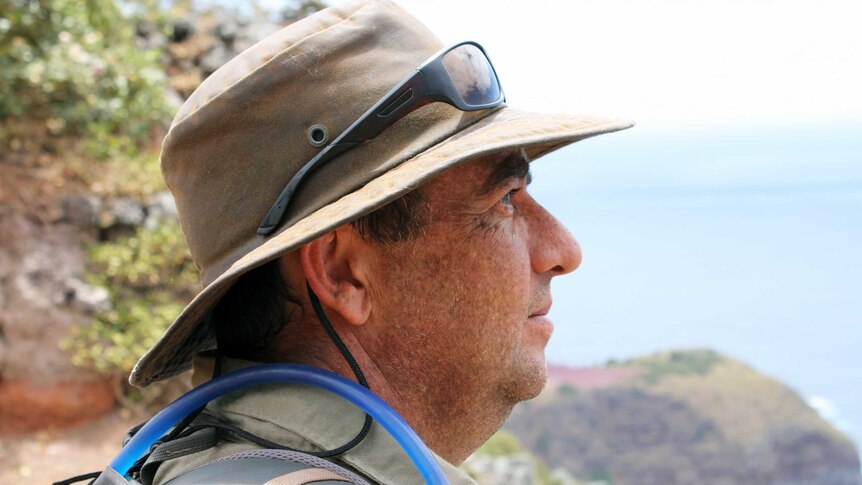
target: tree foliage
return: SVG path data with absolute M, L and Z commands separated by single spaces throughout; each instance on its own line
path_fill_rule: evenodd
M 189 22 L 178 18 L 190 12 L 190 0 L 0 0 L 0 146 L 52 152 L 51 163 L 64 164 L 67 173 L 105 201 L 125 196 L 142 203 L 166 189 L 159 173 L 157 146 L 174 109 L 168 101 L 170 60 L 192 51 L 179 47 L 182 42 L 172 29 Z M 100 214 L 101 240 L 91 243 L 87 280 L 92 284 L 109 290 L 111 309 L 75 330 L 63 346 L 72 351 L 74 362 L 108 374 L 125 375 L 182 310 L 199 288 L 197 272 L 176 220 L 135 228 L 133 234 L 113 230 L 110 214 Z M 315 0 L 288 2 L 284 17 L 296 20 L 325 6 Z M 194 37 L 201 43 L 215 38 L 210 31 Z M 46 140 L 32 142 L 34 132 Z
M 165 124 L 171 114 L 165 95 L 166 77 L 160 64 L 161 54 L 157 49 L 141 49 L 134 36 L 134 20 L 125 14 L 122 7 L 130 11 L 142 11 L 131 7 L 132 3 L 120 4 L 112 0 L 0 0 L 0 119 L 5 127 L 0 132 L 0 142 L 15 136 L 13 120 L 43 123 L 51 135 L 82 136 L 91 152 L 104 158 L 114 154 L 108 147 L 127 149 L 147 140 L 151 127 Z

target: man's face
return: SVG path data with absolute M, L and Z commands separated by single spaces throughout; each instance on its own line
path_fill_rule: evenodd
M 553 277 L 575 270 L 581 262 L 581 250 L 572 235 L 527 193 L 528 163 L 519 151 L 510 154 L 474 160 L 450 169 L 422 188 L 427 203 L 428 221 L 422 234 L 405 242 L 379 246 L 370 262 L 377 278 L 369 285 L 373 302 L 371 318 L 381 323 L 368 328 L 379 351 L 397 361 L 377 364 L 412 370 L 401 375 L 427 376 L 427 382 L 412 381 L 410 386 L 428 386 L 429 395 L 440 391 L 431 387 L 444 381 L 451 392 L 490 393 L 485 397 L 513 403 L 536 396 L 544 385 L 546 373 L 544 349 L 554 327 L 545 315 L 551 305 L 550 282 Z

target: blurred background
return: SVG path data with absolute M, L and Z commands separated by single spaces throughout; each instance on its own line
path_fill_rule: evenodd
M 574 233 L 583 247 L 585 261 L 577 272 L 554 281 L 554 334 L 548 348 L 549 386 L 540 398 L 517 407 L 504 429 L 464 465 L 483 483 L 861 483 L 858 446 L 862 441 L 862 282 L 862 36 L 858 28 L 860 1 L 674 0 L 478 1 L 400 1 L 446 43 L 472 39 L 487 47 L 512 107 L 537 111 L 577 113 L 635 120 L 635 129 L 576 143 L 534 163 L 531 192 Z M 189 385 L 182 379 L 144 392 L 127 388 L 123 376 L 196 291 L 196 275 L 177 226 L 172 200 L 158 176 L 158 147 L 173 112 L 202 79 L 240 51 L 284 25 L 334 2 L 99 0 L 85 2 L 0 0 L 0 483 L 55 480 L 104 467 L 116 451 L 122 433 Z

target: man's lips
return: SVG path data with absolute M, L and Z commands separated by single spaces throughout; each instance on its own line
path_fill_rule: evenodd
M 529 318 L 537 317 L 542 316 L 546 316 L 551 308 L 552 302 L 548 302 L 543 306 L 529 315 Z
M 554 330 L 554 326 L 550 319 L 547 316 L 551 306 L 551 302 L 550 301 L 530 314 L 527 321 L 534 329 L 538 329 L 540 333 L 544 334 L 546 339 L 550 337 Z

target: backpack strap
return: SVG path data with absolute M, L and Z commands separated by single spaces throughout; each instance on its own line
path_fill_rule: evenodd
M 306 485 L 312 483 L 318 483 L 322 481 L 334 481 L 342 483 L 351 483 L 344 480 L 344 477 L 326 469 L 312 468 L 301 469 L 269 480 L 263 485 Z
M 260 446 L 263 450 L 253 450 L 270 453 L 266 459 L 292 460 L 304 463 L 309 467 L 325 468 L 329 462 L 308 452 L 303 452 L 292 450 L 252 434 L 236 426 L 222 421 L 206 412 L 202 412 L 195 416 L 186 429 L 173 438 L 167 441 L 156 441 L 153 445 L 149 454 L 144 456 L 132 469 L 138 470 L 131 475 L 145 485 L 151 485 L 160 466 L 165 462 L 215 447 L 225 433 L 230 433 Z M 272 452 L 285 452 L 273 456 Z M 313 462 L 306 458 L 313 458 Z M 339 469 L 334 473 L 340 473 Z
M 166 485 L 210 485 L 224 483 L 236 485 L 300 485 L 313 483 L 317 485 L 370 485 L 364 479 L 336 464 L 308 454 L 286 450 L 261 449 L 237 453 L 211 462 L 170 480 Z
M 219 441 L 220 438 L 218 429 L 209 427 L 197 430 L 191 434 L 174 439 L 157 445 L 146 459 L 140 470 L 140 481 L 145 484 L 152 484 L 159 466 L 166 461 L 179 458 L 214 447 Z

